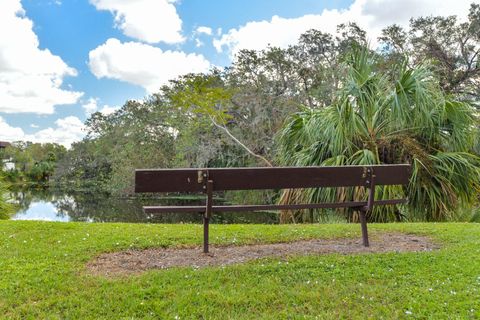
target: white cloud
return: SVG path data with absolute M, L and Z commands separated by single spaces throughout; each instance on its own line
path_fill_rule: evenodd
M 31 135 L 28 135 L 23 139 L 26 140 L 43 143 L 48 142 L 55 142 L 63 145 L 69 147 L 73 142 L 81 140 L 85 136 L 84 125 L 82 121 L 78 118 L 74 116 L 68 116 L 68 117 L 59 119 L 55 121 L 56 127 L 54 128 L 49 128 L 41 130 Z
M 408 25 L 410 18 L 424 16 L 446 16 L 457 15 L 461 20 L 467 17 L 470 6 L 476 0 L 441 0 L 443 1 L 435 0 L 368 0 L 358 1 L 362 11 L 362 15 L 373 17 L 371 24 L 374 27 L 378 26 L 382 28 L 386 26 L 394 23 L 406 26 Z
M 200 39 L 196 38 L 195 40 L 195 44 L 197 48 L 204 46 L 204 41 L 203 43 Z
M 92 114 L 98 111 L 99 112 L 104 114 L 105 115 L 109 115 L 120 109 L 120 107 L 116 106 L 102 105 L 104 106 L 100 109 L 98 104 L 99 100 L 98 98 L 94 98 L 90 97 L 82 106 L 84 108 L 86 116 L 88 117 Z
M 110 78 L 119 80 L 141 86 L 151 93 L 156 91 L 170 80 L 175 78 L 180 75 L 190 73 L 205 72 L 209 70 L 211 66 L 204 56 L 199 54 L 187 54 L 181 51 L 163 51 L 159 48 L 145 44 L 134 42 L 121 43 L 118 39 L 111 38 L 104 44 L 89 52 L 89 66 L 92 73 L 98 78 Z
M 13 127 L 8 124 L 1 116 L 0 119 L 0 141 L 14 141 L 23 139 L 24 135 L 25 135 L 22 129 L 18 127 Z
M 120 107 L 105 105 L 104 105 L 102 109 L 99 112 L 103 113 L 105 115 L 109 115 L 120 109 Z
M 85 114 L 88 116 L 97 111 L 98 107 L 98 98 L 94 98 L 90 97 L 82 106 L 82 107 L 85 111 Z
M 42 114 L 53 114 L 55 105 L 74 104 L 82 96 L 81 92 L 62 89 L 63 79 L 67 76 L 77 76 L 77 71 L 66 64 L 60 57 L 53 54 L 47 49 L 39 49 L 39 39 L 33 31 L 33 22 L 27 18 L 19 0 L 0 0 L 0 7 L 0 63 L 0 112 L 13 113 L 22 113 L 26 112 Z
M 39 126 L 35 124 L 30 124 L 30 127 L 33 128 L 39 128 Z
M 198 49 L 199 48 L 205 45 L 205 44 L 200 38 L 201 35 L 212 36 L 213 32 L 212 28 L 205 26 L 201 26 L 197 28 L 196 29 L 193 34 L 194 36 L 195 45 Z
M 209 27 L 205 26 L 201 26 L 196 29 L 196 33 L 201 34 L 212 35 L 212 29 Z
M 334 34 L 337 25 L 343 23 L 354 22 L 367 31 L 370 42 L 374 45 L 382 29 L 387 26 L 395 23 L 407 27 L 410 18 L 414 17 L 434 15 L 457 15 L 461 17 L 466 17 L 472 0 L 441 1 L 435 0 L 355 0 L 351 6 L 344 10 L 325 10 L 320 14 L 311 14 L 296 18 L 284 18 L 274 15 L 270 21 L 253 21 L 235 29 L 231 29 L 213 42 L 217 51 L 221 52 L 226 48 L 230 54 L 234 54 L 241 49 L 261 50 L 270 45 L 284 48 L 297 42 L 300 35 L 311 28 Z
M 5 141 L 10 141 L 10 142 L 22 140 L 42 143 L 53 142 L 61 144 L 69 148 L 73 142 L 81 140 L 85 136 L 84 125 L 82 121 L 78 118 L 73 116 L 67 116 L 69 117 L 59 119 L 55 121 L 55 128 L 50 127 L 46 129 L 40 130 L 32 134 L 27 134 L 20 128 L 11 126 L 0 116 L 0 140 Z
M 115 26 L 121 30 L 125 35 L 145 42 L 152 43 L 164 42 L 167 43 L 178 43 L 183 41 L 184 39 L 181 33 L 182 25 L 182 21 L 177 12 L 174 4 L 175 0 L 89 0 L 98 10 L 106 10 L 111 12 L 115 18 Z

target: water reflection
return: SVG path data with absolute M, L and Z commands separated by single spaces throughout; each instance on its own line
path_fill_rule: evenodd
M 104 194 L 66 193 L 58 190 L 44 189 L 30 189 L 26 190 L 16 190 L 11 193 L 11 197 L 17 204 L 17 211 L 12 220 L 37 220 L 52 221 L 115 222 L 143 222 L 166 223 L 186 223 L 201 222 L 201 215 L 194 213 L 179 213 L 148 215 L 143 212 L 142 206 L 151 205 L 198 205 L 203 203 L 203 199 L 198 197 L 178 197 L 142 199 L 132 198 L 116 198 Z M 279 223 L 277 214 L 271 212 L 246 213 L 216 213 L 212 218 L 212 223 Z
M 15 220 L 31 220 L 54 221 L 59 221 L 66 222 L 70 221 L 70 217 L 65 215 L 58 211 L 54 205 L 51 202 L 40 201 L 36 202 L 32 202 L 29 207 L 25 210 L 19 211 L 17 213 L 13 218 Z

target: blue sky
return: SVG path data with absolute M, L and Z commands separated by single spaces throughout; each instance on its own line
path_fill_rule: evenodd
M 83 137 L 83 123 L 91 112 L 98 111 L 109 113 L 129 99 L 142 99 L 170 79 L 186 72 L 203 72 L 214 66 L 227 66 L 237 51 L 243 48 L 262 49 L 269 44 L 284 47 L 294 43 L 301 33 L 312 28 L 334 33 L 336 24 L 353 20 L 367 30 L 373 44 L 384 26 L 394 23 L 406 26 L 411 16 L 456 14 L 465 17 L 471 0 L 444 1 L 428 0 L 335 0 L 331 1 L 311 0 L 212 0 L 0 0 L 0 141 L 30 140 L 42 142 L 53 141 L 67 145 Z

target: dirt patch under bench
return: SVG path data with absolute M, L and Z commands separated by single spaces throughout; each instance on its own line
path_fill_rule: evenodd
M 209 266 L 219 266 L 243 263 L 252 260 L 268 257 L 286 257 L 333 253 L 348 254 L 394 252 L 410 252 L 429 251 L 439 248 L 429 238 L 416 235 L 393 233 L 371 236 L 370 247 L 366 248 L 362 244 L 360 239 L 320 239 L 306 240 L 284 243 L 247 245 L 241 246 L 210 246 L 210 254 L 203 254 L 200 247 L 183 249 L 167 248 L 156 248 L 141 250 L 130 250 L 103 254 L 87 264 L 87 269 L 91 274 L 107 276 L 116 276 L 140 273 L 152 269 L 162 269 L 174 267 L 190 267 L 199 268 Z

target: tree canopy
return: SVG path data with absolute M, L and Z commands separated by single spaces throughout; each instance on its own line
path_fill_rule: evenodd
M 412 163 L 414 167 L 413 183 L 405 189 L 391 187 L 379 190 L 378 198 L 406 194 L 411 201 L 408 209 L 388 208 L 386 213 L 376 210 L 370 218 L 376 220 L 409 219 L 446 220 L 460 204 L 469 204 L 476 200 L 474 191 L 478 190 L 478 110 L 480 86 L 480 5 L 472 4 L 469 16 L 462 22 L 456 17 L 424 17 L 411 20 L 407 29 L 394 25 L 386 28 L 379 39 L 379 47 L 375 50 L 368 49 L 368 34 L 354 23 L 339 25 L 336 36 L 312 29 L 301 35 L 297 43 L 286 48 L 269 47 L 260 51 L 240 50 L 229 67 L 203 74 L 190 74 L 174 79 L 143 101 L 127 101 L 121 109 L 109 115 L 95 113 L 86 121 L 87 137 L 74 145 L 56 165 L 52 181 L 68 187 L 92 191 L 101 190 L 125 195 L 133 191 L 133 169 L 141 167 L 209 167 L 287 165 L 326 165 L 392 163 Z M 308 197 L 313 200 L 326 200 L 334 197 L 349 198 L 353 191 L 345 189 L 338 195 L 329 190 L 291 191 L 283 195 L 282 202 Z M 270 201 L 279 201 L 280 193 L 268 192 L 259 196 Z M 355 219 L 353 212 L 345 212 L 348 219 Z M 234 201 L 252 200 L 243 195 Z

